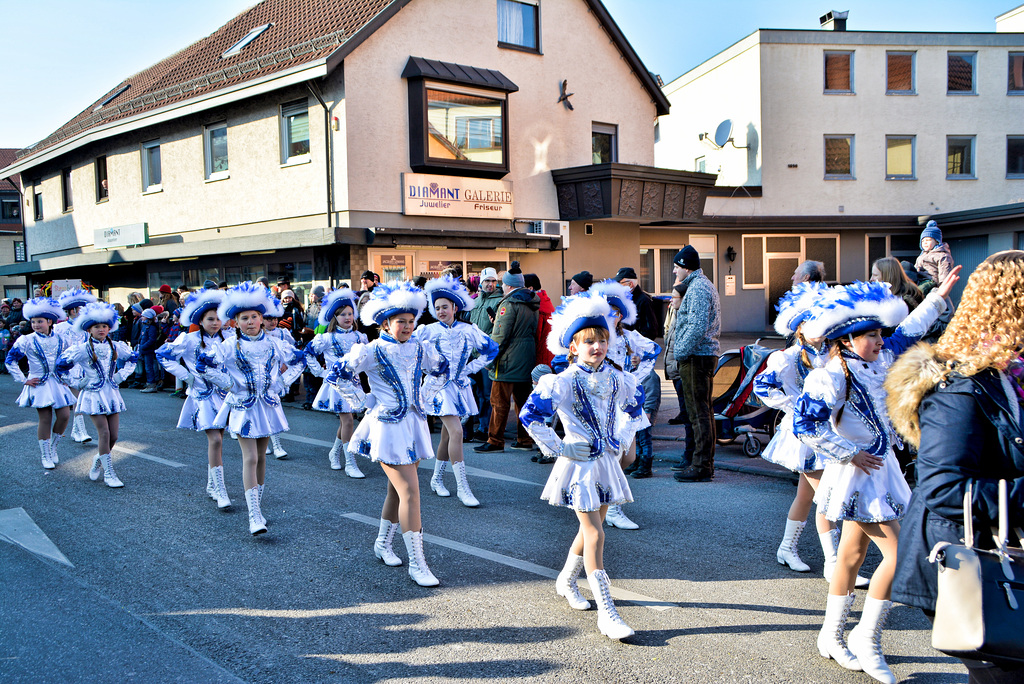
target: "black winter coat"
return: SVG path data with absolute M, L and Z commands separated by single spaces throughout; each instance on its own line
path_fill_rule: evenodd
M 638 332 L 647 339 L 654 340 L 661 336 L 651 296 L 638 286 L 632 292 L 632 300 L 637 309 L 637 319 L 635 324 L 623 327 L 634 330 Z

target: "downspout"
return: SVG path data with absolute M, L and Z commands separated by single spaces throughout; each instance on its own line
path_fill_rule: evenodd
M 314 81 L 307 81 L 307 89 L 317 100 L 323 109 L 324 113 L 325 170 L 326 188 L 326 216 L 328 228 L 333 228 L 333 186 L 332 182 L 333 150 L 331 145 L 330 128 L 330 112 L 319 87 Z

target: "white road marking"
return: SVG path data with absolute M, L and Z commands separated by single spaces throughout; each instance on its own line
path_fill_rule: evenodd
M 133 456 L 176 468 L 186 468 L 188 464 L 183 463 L 155 456 L 139 451 L 132 447 L 141 446 L 133 443 L 127 443 L 132 446 L 125 446 L 122 444 L 116 444 L 113 449 Z
M 32 553 L 55 561 L 73 568 L 74 566 L 62 553 L 59 549 L 36 524 L 28 513 L 22 508 L 14 508 L 0 511 L 0 540 L 19 546 Z
M 560 571 L 532 563 L 470 545 L 429 534 L 424 534 L 424 539 L 430 543 L 435 544 L 550 579 L 556 579 Z M 655 610 L 662 611 L 677 607 L 678 604 L 664 601 L 616 587 L 612 587 L 611 591 L 613 598 L 632 602 Z M 380 520 L 356 513 L 346 513 L 341 516 L 377 528 Z M 581 588 L 586 586 L 584 582 L 580 582 Z
M 11 433 L 31 427 L 37 427 L 37 423 L 33 422 L 20 422 L 22 423 L 17 423 L 0 427 L 0 435 Z

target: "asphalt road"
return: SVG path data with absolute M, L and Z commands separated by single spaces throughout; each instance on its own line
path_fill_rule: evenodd
M 719 469 L 714 483 L 678 485 L 661 463 L 654 479 L 635 482 L 628 514 L 643 526 L 640 531 L 607 530 L 604 559 L 624 618 L 638 633 L 625 643 L 612 642 L 597 633 L 595 612 L 574 612 L 554 591 L 554 580 L 576 528 L 572 515 L 538 500 L 549 468 L 529 462 L 529 453 L 476 454 L 467 446 L 470 481 L 482 506 L 467 510 L 455 496 L 441 500 L 427 488 L 427 465 L 421 474 L 423 520 L 428 562 L 442 586 L 430 590 L 413 584 L 404 567 L 388 568 L 371 554 L 386 481 L 379 468 L 363 462 L 366 479 L 357 481 L 329 468 L 326 454 L 336 423 L 332 416 L 287 408 L 292 430 L 283 439 L 290 458 L 269 461 L 264 506 L 270 532 L 254 539 L 248 533 L 238 444 L 226 439 L 225 475 L 234 506 L 225 513 L 205 496 L 206 464 L 204 435 L 174 429 L 181 402 L 168 396 L 123 392 L 130 410 L 122 416 L 120 445 L 133 452 L 115 450 L 116 470 L 126 486 L 118 491 L 86 478 L 94 449 L 64 441 L 57 470 L 41 469 L 35 435 L 36 412 L 15 406 L 18 389 L 8 376 L 0 378 L 0 536 L 43 544 L 43 533 L 74 567 L 8 543 L 0 543 L 0 682 L 338 682 L 511 680 L 529 682 L 873 682 L 820 657 L 814 646 L 827 592 L 818 542 L 810 531 L 800 543 L 801 554 L 813 572 L 801 575 L 776 564 L 774 556 L 794 488 L 788 481 Z M 919 612 L 902 606 L 893 610 L 883 646 L 896 676 L 911 682 L 965 682 L 965 669 L 930 648 L 928 623 Z M 664 457 L 678 445 L 655 442 Z M 35 524 L 42 533 L 25 537 Z

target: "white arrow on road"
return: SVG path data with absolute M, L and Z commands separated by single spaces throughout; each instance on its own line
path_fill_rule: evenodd
M 0 511 L 0 540 L 19 546 L 32 553 L 55 561 L 73 568 L 74 566 L 61 552 L 58 548 L 35 523 L 27 512 L 22 508 L 14 508 Z

